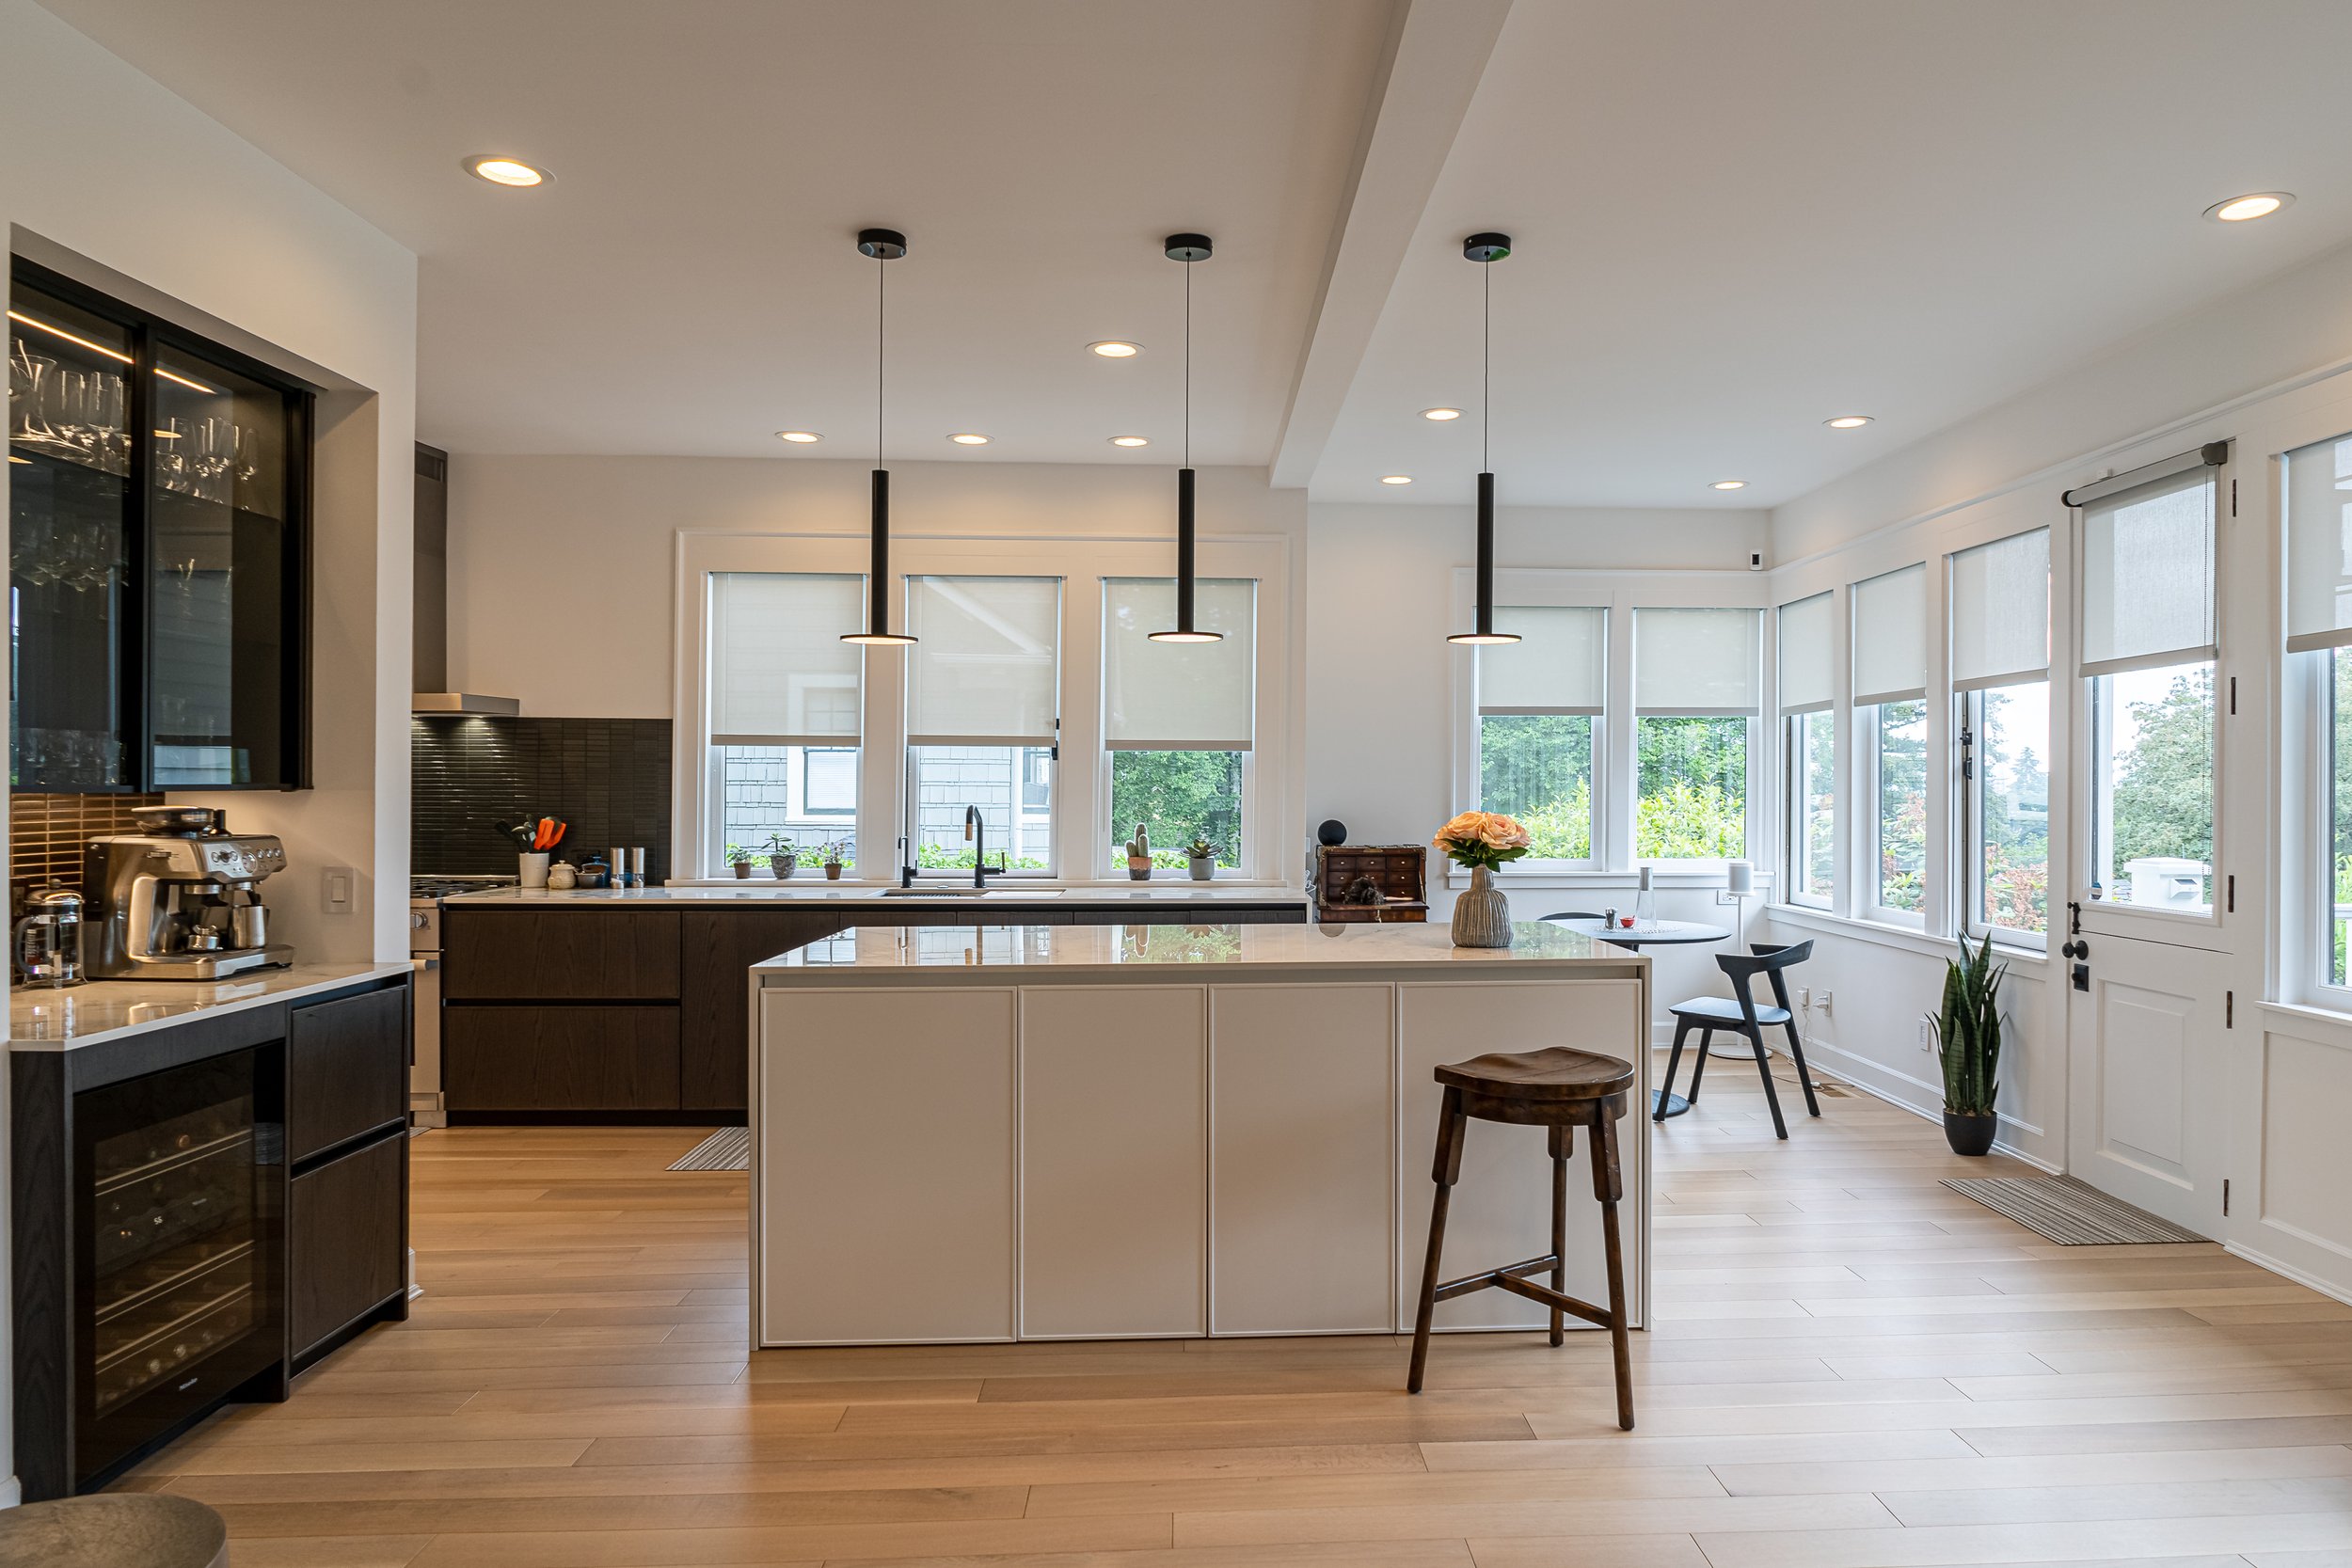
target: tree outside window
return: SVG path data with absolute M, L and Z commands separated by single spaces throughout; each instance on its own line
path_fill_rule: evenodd
M 1749 719 L 1734 716 L 1645 716 L 1637 721 L 1637 770 L 1635 853 L 1638 860 L 1724 860 L 1743 858 L 1746 852 Z
M 1479 755 L 1482 809 L 1513 816 L 1529 832 L 1531 860 L 1584 861 L 1592 857 L 1594 720 L 1585 715 L 1488 715 L 1480 719 Z

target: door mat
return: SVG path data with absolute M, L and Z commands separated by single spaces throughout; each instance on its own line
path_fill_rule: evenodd
M 750 1132 L 747 1127 L 728 1127 L 720 1129 L 700 1141 L 684 1155 L 665 1168 L 671 1171 L 749 1171 Z
M 1946 1179 L 1942 1184 L 2025 1226 L 2049 1241 L 2061 1245 L 2099 1245 L 2198 1243 L 2209 1240 L 2102 1192 L 2070 1176 L 2041 1178 Z

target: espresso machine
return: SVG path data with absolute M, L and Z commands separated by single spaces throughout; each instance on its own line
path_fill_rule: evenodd
M 92 841 L 86 851 L 86 884 L 90 899 L 84 937 L 87 974 L 92 978 L 217 980 L 247 970 L 291 965 L 292 946 L 267 941 L 267 911 L 260 897 L 259 883 L 287 864 L 282 844 L 275 835 L 229 833 L 220 813 L 209 808 L 165 806 L 134 810 L 144 832 Z

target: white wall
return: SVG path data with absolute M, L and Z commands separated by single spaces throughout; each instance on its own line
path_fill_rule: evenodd
M 236 827 L 282 834 L 294 867 L 268 890 L 278 928 L 308 958 L 344 962 L 405 955 L 407 741 L 416 258 L 196 109 L 25 0 L 1 0 L 0 206 L 14 249 L 73 273 L 323 382 L 313 566 L 313 791 L 225 796 Z M 329 918 L 321 908 L 322 870 L 331 863 L 357 867 L 362 897 L 355 913 Z

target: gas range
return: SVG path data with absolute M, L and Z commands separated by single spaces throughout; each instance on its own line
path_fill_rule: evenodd
M 410 949 L 415 976 L 415 1053 L 411 1078 L 412 1122 L 421 1128 L 446 1125 L 440 1046 L 440 899 L 456 895 L 515 885 L 515 876 L 413 876 L 410 884 Z
M 409 892 L 412 905 L 435 903 L 441 898 L 456 895 L 515 885 L 516 878 L 510 875 L 489 875 L 485 876 L 411 876 Z

